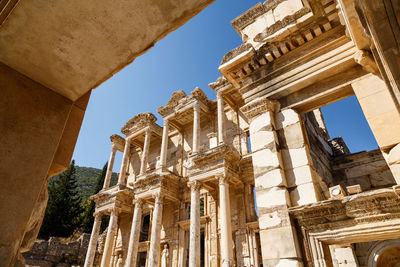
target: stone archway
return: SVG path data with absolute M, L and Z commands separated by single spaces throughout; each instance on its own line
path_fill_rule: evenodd
M 400 267 L 400 239 L 396 239 L 392 240 L 388 240 L 379 242 L 373 247 L 371 249 L 367 258 L 368 260 L 368 267 Z

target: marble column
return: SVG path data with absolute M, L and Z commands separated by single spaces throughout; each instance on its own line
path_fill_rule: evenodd
M 152 220 L 151 231 L 151 236 L 149 254 L 148 258 L 149 264 L 148 262 L 148 267 L 159 267 L 160 257 L 160 248 L 161 226 L 162 222 L 163 202 L 163 195 L 159 194 L 154 195 L 155 201 Z
M 116 151 L 117 151 L 117 147 L 113 144 L 112 143 L 112 148 L 110 156 L 108 163 L 106 175 L 104 182 L 103 189 L 105 189 L 109 188 L 110 183 L 112 174 L 113 167 L 115 159 Z
M 111 212 L 109 224 L 105 243 L 100 267 L 108 267 L 110 266 L 112 253 L 116 230 L 117 230 L 118 222 L 118 215 L 116 210 L 112 210 Z
M 148 157 L 150 145 L 151 134 L 151 130 L 152 129 L 148 128 L 145 133 L 145 138 L 143 150 L 141 162 L 140 175 L 144 174 L 147 170 Z
M 191 194 L 190 217 L 190 231 L 189 252 L 189 266 L 198 267 L 200 266 L 200 189 L 201 185 L 198 181 L 194 181 L 189 183 L 191 190 Z
M 194 116 L 193 127 L 193 147 L 192 151 L 195 153 L 199 152 L 200 148 L 200 106 L 198 102 L 196 102 L 193 107 Z
M 122 163 L 119 175 L 118 184 L 121 185 L 125 185 L 126 183 L 125 179 L 129 163 L 130 153 L 131 138 L 126 138 L 125 143 L 124 152 L 123 154 Z
M 131 230 L 129 239 L 128 252 L 125 265 L 127 267 L 135 267 L 136 265 L 138 250 L 140 231 L 142 215 L 142 208 L 143 202 L 141 199 L 137 199 L 133 201 L 135 205 L 133 218 L 132 221 Z
M 233 253 L 232 232 L 230 206 L 229 186 L 228 177 L 223 176 L 218 177 L 219 181 L 219 193 L 220 215 L 221 221 L 220 225 L 221 229 L 221 251 L 222 267 L 229 267 L 233 266 Z
M 224 104 L 223 98 L 221 92 L 218 92 L 217 95 L 217 104 L 218 116 L 217 114 L 218 122 L 218 144 L 220 144 L 224 143 L 225 131 L 225 123 Z
M 168 136 L 169 124 L 167 119 L 164 119 L 164 123 L 162 139 L 161 151 L 160 158 L 160 166 L 163 168 L 167 167 L 166 166 L 167 157 L 168 143 Z
M 94 216 L 94 222 L 90 239 L 87 251 L 85 260 L 84 267 L 92 267 L 94 261 L 97 244 L 99 236 L 99 234 L 102 218 L 102 214 L 97 212 Z

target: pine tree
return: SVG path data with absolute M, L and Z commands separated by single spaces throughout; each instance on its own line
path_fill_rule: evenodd
M 94 221 L 94 219 L 93 214 L 95 210 L 95 202 L 92 200 L 88 199 L 84 204 L 85 205 L 84 209 L 85 209 L 83 216 L 82 229 L 84 233 L 91 233 L 92 228 Z M 108 161 L 104 166 L 101 173 L 97 179 L 96 185 L 94 190 L 92 195 L 96 194 L 102 189 L 104 182 L 107 170 L 108 165 Z
M 69 169 L 51 179 L 48 186 L 49 198 L 42 226 L 40 231 L 39 236 L 43 238 L 48 238 L 49 236 L 64 237 L 70 237 L 76 229 L 81 225 L 81 213 L 82 215 L 81 199 L 77 193 L 77 182 L 75 174 L 75 163 L 73 159 L 70 165 Z

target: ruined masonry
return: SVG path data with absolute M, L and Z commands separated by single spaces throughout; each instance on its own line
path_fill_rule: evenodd
M 234 20 L 232 24 L 243 40 L 243 44 L 225 55 L 219 68 L 222 77 L 209 85 L 216 93 L 216 100 L 209 99 L 200 88 L 196 88 L 188 95 L 181 91 L 174 92 L 167 104 L 157 110 L 163 119 L 163 126 L 158 125 L 152 113 L 137 114 L 122 127 L 123 136 L 111 135 L 111 155 L 103 189 L 91 198 L 96 202 L 95 221 L 84 266 L 166 267 L 297 266 L 400 266 L 400 122 L 398 81 L 400 72 L 393 71 L 399 59 L 393 49 L 391 29 L 382 29 L 385 24 L 379 21 L 379 14 L 372 11 L 385 1 L 317 0 L 276 0 L 258 4 Z M 331 138 L 324 124 L 321 107 L 352 95 L 356 96 L 379 146 L 378 150 L 351 154 L 342 138 Z M 110 179 L 117 151 L 124 153 L 117 185 L 110 187 Z M 110 216 L 109 227 L 100 243 L 99 230 L 103 215 Z M 390 7 L 399 20 L 399 4 L 394 1 Z

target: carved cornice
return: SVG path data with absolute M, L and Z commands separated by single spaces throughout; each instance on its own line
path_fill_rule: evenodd
M 253 22 L 256 18 L 265 13 L 265 10 L 263 4 L 259 3 L 238 17 L 231 21 L 231 24 L 238 32 L 245 27 Z M 281 1 L 283 0 L 278 0 Z
M 224 55 L 224 56 L 220 64 L 220 66 L 221 66 L 228 62 L 239 55 L 246 52 L 246 53 L 254 49 L 252 45 L 248 43 L 245 43 L 241 45 L 240 46 L 233 49 Z
M 122 137 L 116 134 L 114 134 L 110 136 L 110 140 L 111 140 L 113 146 L 114 146 L 118 149 L 123 151 L 125 144 L 125 139 Z
M 152 113 L 148 112 L 144 113 L 141 113 L 135 116 L 131 119 L 122 127 L 121 132 L 126 135 L 136 132 L 155 123 L 157 119 Z
M 296 219 L 300 226 L 304 227 L 309 230 L 318 231 L 322 231 L 330 229 L 339 228 L 344 226 L 355 225 L 366 223 L 377 222 L 394 218 L 400 218 L 400 199 L 392 189 L 381 189 L 360 193 L 356 195 L 345 197 L 341 199 L 329 200 L 319 202 L 298 207 L 289 208 L 289 214 Z
M 263 42 L 268 41 L 268 38 L 280 30 L 292 24 L 296 24 L 297 20 L 305 15 L 311 11 L 308 7 L 304 7 L 294 13 L 283 18 L 282 20 L 278 21 L 269 27 L 267 27 L 264 31 L 260 33 L 255 36 L 254 41 L 259 42 Z
M 248 119 L 252 120 L 253 119 L 259 115 L 267 111 L 276 112 L 279 110 L 279 102 L 274 100 L 270 100 L 264 97 L 260 97 L 260 98 L 254 100 L 250 102 L 244 106 L 240 109 L 245 115 Z
M 181 90 L 174 92 L 171 97 L 167 104 L 158 108 L 157 111 L 163 117 L 167 115 L 177 106 L 181 99 L 185 98 L 187 96 L 185 92 Z
M 229 81 L 228 82 L 224 76 L 220 77 L 214 82 L 208 84 L 210 88 L 211 88 L 217 93 L 224 90 L 232 87 L 232 85 Z
M 175 92 L 173 94 L 171 98 L 168 102 L 167 105 L 159 107 L 157 111 L 158 113 L 164 117 L 174 113 L 175 112 L 179 112 L 180 109 L 184 108 L 189 105 L 193 104 L 193 102 L 198 101 L 200 102 L 208 108 L 211 109 L 212 107 L 212 101 L 209 100 L 204 92 L 198 87 L 196 87 L 191 93 L 190 95 L 186 95 L 182 90 Z
M 210 101 L 207 97 L 205 93 L 198 87 L 196 87 L 191 93 L 192 96 L 198 100 L 202 102 L 208 106 Z

